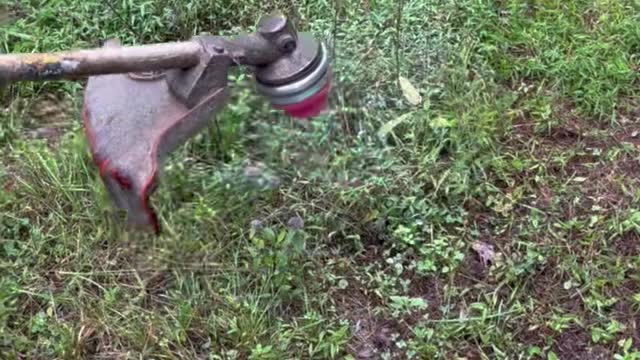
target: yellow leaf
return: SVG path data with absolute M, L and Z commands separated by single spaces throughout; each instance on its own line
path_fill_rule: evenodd
M 420 104 L 422 102 L 422 98 L 419 92 L 407 78 L 400 76 L 399 81 L 400 87 L 405 98 L 410 104 L 415 106 Z
M 411 117 L 413 113 L 409 112 L 411 113 L 406 113 L 386 123 L 378 130 L 377 134 L 381 141 L 385 141 L 388 134 L 397 126 Z

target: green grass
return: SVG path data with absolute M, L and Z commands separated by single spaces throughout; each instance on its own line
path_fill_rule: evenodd
M 18 1 L 3 1 L 15 19 L 0 29 L 1 52 L 49 51 L 92 46 L 114 36 L 129 44 L 184 39 L 203 32 L 224 33 L 252 30 L 259 15 L 280 8 L 302 28 L 326 40 L 332 50 L 335 84 L 330 112 L 308 123 L 295 122 L 268 108 L 238 72 L 230 82 L 235 93 L 216 123 L 176 152 L 165 168 L 162 184 L 154 198 L 165 233 L 159 238 L 127 230 L 118 222 L 90 158 L 79 120 L 82 83 L 28 83 L 5 88 L 0 115 L 0 185 L 0 354 L 5 358 L 405 359 L 640 359 L 640 299 L 639 120 L 637 90 L 640 42 L 638 2 L 622 0 L 521 0 L 217 1 Z M 411 106 L 398 85 L 398 75 L 406 77 L 422 96 L 421 104 Z M 247 163 L 261 169 L 260 176 L 244 177 Z M 305 222 L 302 230 L 286 225 L 297 216 Z M 49 135 L 45 141 L 31 136 L 44 130 Z M 491 246 L 487 263 L 478 255 Z

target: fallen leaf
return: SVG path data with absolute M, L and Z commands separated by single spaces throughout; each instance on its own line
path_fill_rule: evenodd
M 397 126 L 411 117 L 412 113 L 406 113 L 394 119 L 389 121 L 382 126 L 378 131 L 377 134 L 379 138 L 382 142 L 386 140 L 386 136 Z
M 418 91 L 413 85 L 407 78 L 400 76 L 399 81 L 400 87 L 405 98 L 410 104 L 415 106 L 420 104 L 422 101 L 422 97 Z
M 478 255 L 480 259 L 485 267 L 489 265 L 492 262 L 496 255 L 493 245 L 484 242 L 478 241 L 472 244 L 472 248 Z

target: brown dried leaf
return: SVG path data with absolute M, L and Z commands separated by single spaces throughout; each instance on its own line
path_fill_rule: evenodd
M 485 267 L 490 265 L 490 264 L 496 256 L 493 245 L 484 242 L 478 241 L 472 244 L 472 248 L 478 255 L 480 259 Z

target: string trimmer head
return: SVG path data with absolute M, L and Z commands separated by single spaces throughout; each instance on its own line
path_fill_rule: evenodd
M 122 47 L 115 41 L 107 42 L 103 48 L 65 53 L 5 55 L 0 56 L 0 83 L 27 80 L 50 80 L 90 76 L 85 91 L 82 115 L 84 126 L 94 161 L 105 184 L 116 205 L 127 212 L 129 222 L 159 232 L 159 223 L 148 199 L 157 185 L 158 169 L 166 155 L 208 125 L 214 112 L 222 107 L 227 96 L 227 80 L 229 67 L 237 65 L 246 65 L 255 75 L 258 92 L 263 95 L 277 108 L 294 117 L 311 117 L 319 114 L 326 104 L 330 81 L 329 67 L 325 48 L 308 33 L 297 33 L 285 16 L 275 15 L 261 19 L 256 33 L 233 37 L 201 36 L 186 42 L 157 44 L 135 47 Z

